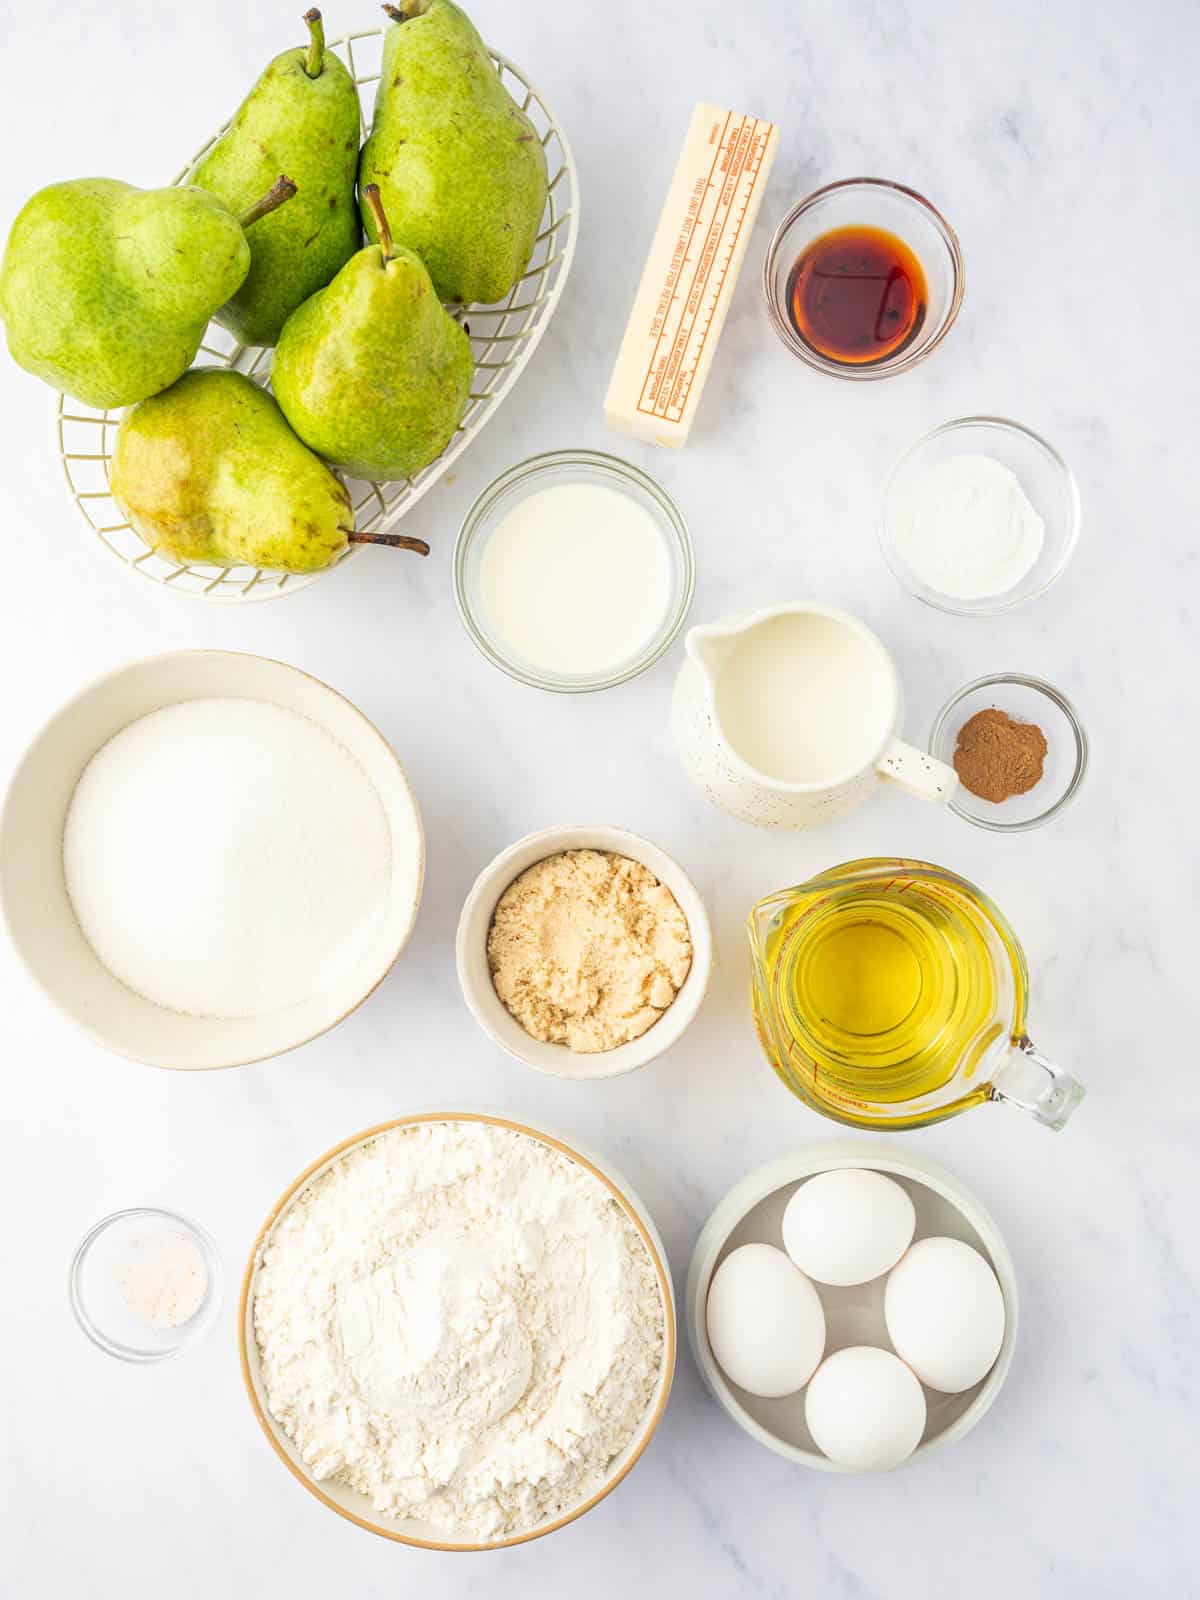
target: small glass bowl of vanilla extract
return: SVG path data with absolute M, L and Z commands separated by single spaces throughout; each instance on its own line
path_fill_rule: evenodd
M 785 216 L 773 236 L 763 267 L 763 288 L 773 326 L 786 346 L 809 366 L 843 379 L 870 381 L 908 371 L 933 351 L 953 325 L 964 295 L 964 271 L 960 246 L 952 227 L 930 202 L 914 190 L 886 180 L 856 177 L 829 185 L 806 197 Z

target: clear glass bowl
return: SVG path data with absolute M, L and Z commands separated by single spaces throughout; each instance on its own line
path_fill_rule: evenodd
M 478 649 L 494 665 L 521 682 L 552 692 L 588 692 L 616 686 L 638 675 L 664 654 L 681 630 L 691 604 L 695 582 L 694 555 L 686 525 L 675 503 L 651 477 L 625 460 L 603 453 L 584 450 L 561 450 L 531 458 L 507 470 L 480 494 L 464 520 L 455 547 L 454 576 L 456 603 L 465 628 Z M 601 675 L 557 675 L 516 655 L 490 622 L 481 594 L 480 569 L 486 544 L 503 518 L 525 497 L 557 484 L 591 482 L 630 496 L 651 515 L 665 543 L 670 569 L 668 602 L 658 628 L 637 652 Z
M 179 1215 L 155 1208 L 138 1207 L 116 1212 L 93 1225 L 78 1247 L 70 1265 L 69 1292 L 71 1307 L 79 1326 L 92 1342 L 111 1356 L 133 1363 L 152 1363 L 169 1358 L 197 1342 L 212 1326 L 220 1307 L 223 1289 L 223 1269 L 215 1243 L 203 1229 Z M 202 1296 L 193 1313 L 175 1327 L 160 1327 L 135 1312 L 121 1287 L 121 1270 L 172 1239 L 182 1237 L 199 1252 L 207 1275 Z
M 896 183 L 876 178 L 854 178 L 828 185 L 805 198 L 787 214 L 777 228 L 764 261 L 762 285 L 772 324 L 786 347 L 808 365 L 831 376 L 853 381 L 875 381 L 913 369 L 938 346 L 956 319 L 964 295 L 965 277 L 960 245 L 951 226 L 932 204 L 916 191 Z M 912 339 L 887 358 L 865 365 L 842 363 L 825 356 L 802 339 L 789 318 L 787 283 L 798 256 L 816 239 L 833 230 L 854 225 L 881 228 L 898 236 L 916 256 L 926 274 L 928 299 L 924 323 Z
M 981 799 L 959 783 L 949 804 L 953 813 L 975 825 L 996 832 L 1019 832 L 1038 827 L 1060 813 L 1076 795 L 1089 765 L 1086 732 L 1071 701 L 1046 681 L 1019 673 L 1000 673 L 979 678 L 957 691 L 940 711 L 931 732 L 929 750 L 934 757 L 952 766 L 959 731 L 972 716 L 989 707 L 1004 711 L 1014 720 L 1036 724 L 1044 733 L 1048 745 L 1043 776 L 1033 789 L 998 803 Z
M 900 584 L 922 602 L 943 611 L 961 615 L 989 616 L 1008 611 L 1045 592 L 1065 569 L 1079 538 L 1081 515 L 1079 491 L 1073 474 L 1062 456 L 1043 438 L 1015 421 L 993 416 L 974 416 L 947 422 L 917 441 L 896 461 L 885 484 L 879 536 L 883 557 Z M 905 562 L 896 544 L 900 509 L 924 472 L 946 460 L 964 453 L 988 455 L 1011 470 L 1045 525 L 1044 541 L 1038 559 L 1018 583 L 1003 593 L 972 599 L 947 595 L 924 584 Z

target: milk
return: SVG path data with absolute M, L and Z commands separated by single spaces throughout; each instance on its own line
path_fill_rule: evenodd
M 783 602 L 746 618 L 691 628 L 685 639 L 686 655 L 672 697 L 672 729 L 686 772 L 711 802 L 744 821 L 766 828 L 808 828 L 851 814 L 883 781 L 921 798 L 945 804 L 959 783 L 954 769 L 899 738 L 903 707 L 899 677 L 883 644 L 856 618 L 816 601 Z
M 731 749 L 746 764 L 772 780 L 788 783 L 827 783 L 840 780 L 872 760 L 890 732 L 895 712 L 895 693 L 890 664 L 871 638 L 837 617 L 813 611 L 778 615 L 731 640 L 716 677 L 715 706 L 722 730 Z
M 489 626 L 510 651 L 537 669 L 563 676 L 594 676 L 616 668 L 636 654 L 656 633 L 668 608 L 671 588 L 670 557 L 664 540 L 652 516 L 629 496 L 596 483 L 579 482 L 551 486 L 522 498 L 499 522 L 488 541 L 480 563 L 480 595 Z

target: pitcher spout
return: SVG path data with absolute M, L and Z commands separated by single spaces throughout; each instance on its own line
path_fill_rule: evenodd
M 685 638 L 685 649 L 689 657 L 700 669 L 712 688 L 734 647 L 734 642 L 741 631 L 741 627 L 716 624 L 708 624 L 691 627 Z

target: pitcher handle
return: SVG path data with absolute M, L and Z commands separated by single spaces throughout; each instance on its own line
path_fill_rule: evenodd
M 875 765 L 880 777 L 893 783 L 910 795 L 940 803 L 947 803 L 958 786 L 958 776 L 954 769 L 923 751 L 898 739 L 893 739 Z
M 992 1098 L 1015 1106 L 1032 1114 L 1039 1122 L 1055 1131 L 1061 1130 L 1086 1093 L 1084 1086 L 1067 1072 L 1037 1050 L 1027 1036 L 1016 1040 L 992 1081 Z

